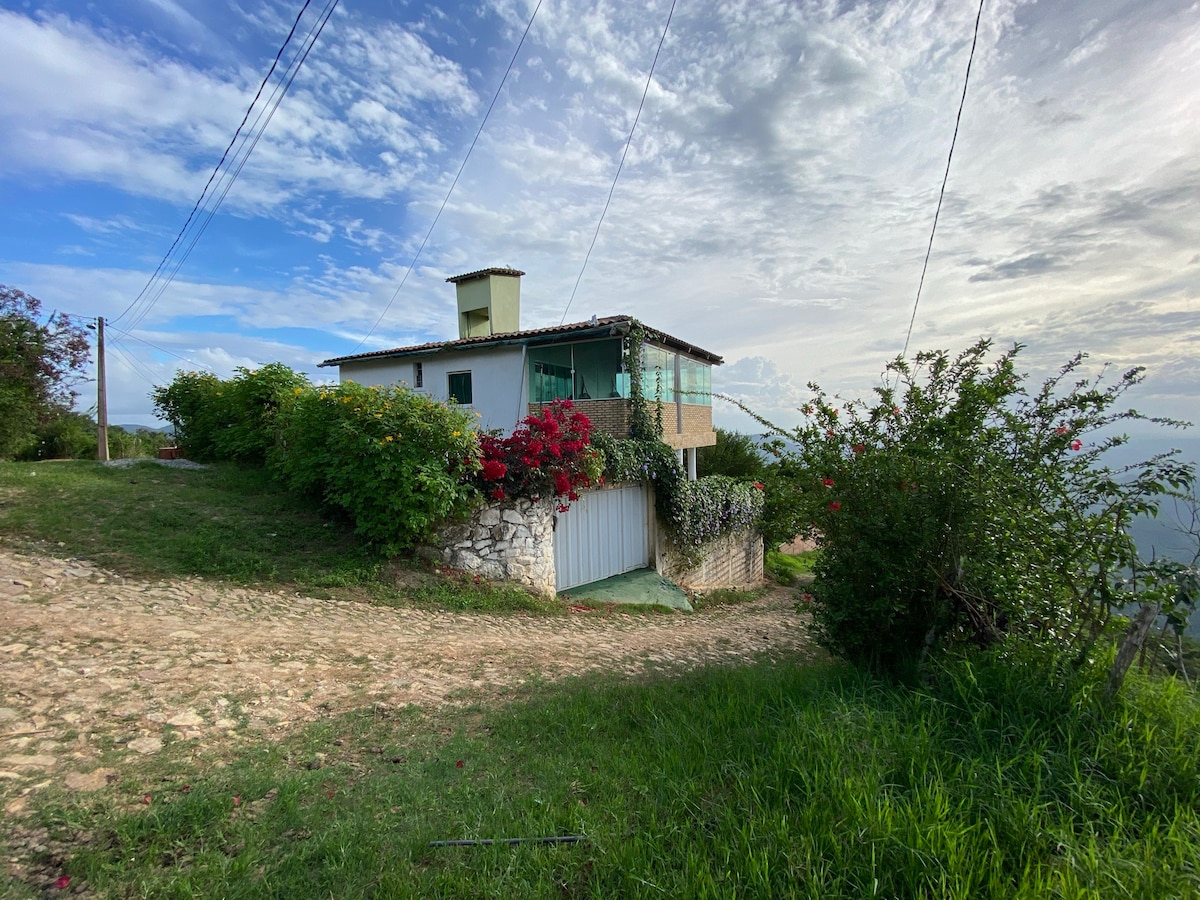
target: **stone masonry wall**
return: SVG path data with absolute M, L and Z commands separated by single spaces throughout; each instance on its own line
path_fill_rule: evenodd
M 724 588 L 751 589 L 761 585 L 764 575 L 764 549 L 762 537 L 753 529 L 747 529 L 721 537 L 706 547 L 703 561 L 696 568 L 684 569 L 660 532 L 657 565 L 658 571 L 668 577 L 685 590 L 700 592 Z
M 526 499 L 490 504 L 479 509 L 468 522 L 443 529 L 432 555 L 453 568 L 491 580 L 508 580 L 519 584 L 536 594 L 555 597 L 556 574 L 554 556 L 552 505 L 546 499 L 535 503 Z

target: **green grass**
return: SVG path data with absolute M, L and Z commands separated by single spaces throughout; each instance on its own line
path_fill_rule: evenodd
M 785 585 L 795 585 L 802 577 L 811 576 L 819 551 L 814 550 L 797 554 L 788 554 L 773 550 L 767 550 L 764 565 L 766 574 L 779 583 Z
M 559 609 L 518 589 L 439 574 L 418 563 L 389 562 L 353 534 L 348 523 L 324 517 L 312 502 L 285 492 L 262 470 L 217 464 L 201 470 L 166 467 L 145 461 L 128 468 L 107 467 L 91 461 L 38 463 L 0 463 L 0 536 L 12 546 L 89 560 L 125 575 L 154 578 L 199 576 L 245 584 L 292 587 L 315 596 L 367 600 L 388 605 L 418 604 L 458 610 L 551 612 Z
M 537 689 L 527 699 L 496 709 L 425 714 L 411 709 L 390 717 L 369 713 L 323 722 L 283 742 L 256 747 L 227 768 L 203 772 L 182 753 L 155 774 L 127 781 L 116 794 L 49 804 L 40 813 L 54 836 L 90 835 L 88 844 L 64 844 L 67 874 L 115 897 L 690 897 L 1166 898 L 1200 896 L 1200 770 L 1197 747 L 1200 707 L 1194 694 L 1134 677 L 1119 707 L 1106 715 L 1046 686 L 1045 679 L 1021 666 L 953 666 L 924 692 L 889 687 L 839 667 L 776 662 L 631 682 L 596 675 Z M 583 834 L 585 843 L 554 846 L 430 848 L 430 840 Z

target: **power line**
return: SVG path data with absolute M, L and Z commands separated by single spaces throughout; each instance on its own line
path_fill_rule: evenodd
M 650 68 L 635 118 L 624 148 L 620 162 L 582 266 L 559 324 L 564 323 L 567 314 L 572 304 L 598 237 L 603 222 L 608 210 L 630 146 L 640 118 L 652 79 L 674 12 L 676 0 L 672 1 L 666 22 Z
M 974 27 L 973 39 L 967 64 L 962 93 L 943 179 L 916 295 L 912 313 L 901 356 L 906 355 L 908 348 L 930 257 L 938 220 L 944 197 L 945 191 L 966 97 L 972 63 L 976 47 L 984 0 L 980 0 Z
M 134 300 L 112 322 L 120 321 L 143 297 L 150 288 L 187 230 L 221 167 L 225 162 L 230 151 L 236 142 L 262 92 L 276 68 L 286 48 L 290 42 L 303 15 L 312 0 L 305 1 L 288 34 L 272 62 L 242 120 L 209 178 L 200 196 L 195 203 L 184 224 L 150 278 Z
M 507 68 L 481 121 L 475 135 L 442 203 L 411 262 L 391 298 L 371 328 L 352 350 L 352 352 L 362 346 L 375 331 L 394 303 L 421 255 L 452 194 L 500 95 L 509 75 L 513 68 L 543 1 L 539 0 L 519 41 Z
M 277 85 L 252 126 L 253 140 L 248 136 L 243 138 L 242 148 L 249 144 L 248 150 L 239 150 L 240 159 L 231 174 L 228 169 L 223 177 L 224 186 L 216 200 L 205 212 L 203 220 L 196 230 L 184 253 L 177 259 L 170 273 L 160 284 L 151 300 L 130 323 L 130 327 L 136 327 L 145 317 L 161 297 L 204 233 L 256 147 L 303 64 L 340 0 L 330 0 L 323 12 L 319 23 L 310 28 L 309 34 L 285 71 L 290 72 L 285 81 Z
M 109 345 L 126 363 L 130 370 L 153 387 L 158 387 L 157 382 L 152 373 L 132 355 L 132 351 L 127 352 L 123 349 L 120 342 L 114 338 Z
M 109 324 L 109 327 L 126 337 L 140 342 L 158 351 L 180 360 L 198 368 L 210 370 L 211 368 L 154 344 L 133 334 L 129 331 L 118 329 Z

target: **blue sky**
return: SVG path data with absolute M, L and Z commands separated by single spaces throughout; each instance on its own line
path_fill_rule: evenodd
M 38 295 L 48 307 L 116 320 L 109 369 L 111 421 L 152 422 L 148 391 L 182 365 L 219 372 L 278 360 L 315 374 L 318 361 L 354 351 L 384 311 L 438 209 L 534 7 L 526 0 L 454 5 L 347 0 L 339 7 L 210 227 L 156 304 L 123 317 L 188 215 L 301 5 L 263 0 L 129 0 L 119 3 L 0 1 L 0 281 Z M 793 420 L 811 379 L 851 397 L 865 393 L 903 346 L 957 108 L 976 9 L 969 2 L 679 2 L 624 170 L 567 321 L 623 312 L 726 357 L 713 384 L 783 422 Z M 1200 379 L 1200 10 L 1193 2 L 989 0 L 985 7 L 966 109 L 911 347 L 960 349 L 981 336 L 1027 344 L 1026 368 L 1041 376 L 1079 349 L 1119 368 L 1146 365 L 1150 377 L 1136 401 L 1146 413 L 1194 418 Z M 454 337 L 454 292 L 444 277 L 496 264 L 524 269 L 522 319 L 527 328 L 558 324 L 597 224 L 670 6 L 669 0 L 614 4 L 545 0 L 484 133 L 420 260 L 364 350 Z M 747 426 L 726 404 L 716 407 L 718 424 Z M 314 2 L 300 30 L 317 21 Z

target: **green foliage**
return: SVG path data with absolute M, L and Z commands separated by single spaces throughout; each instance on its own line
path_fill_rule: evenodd
M 766 574 L 778 583 L 788 586 L 794 585 L 803 577 L 812 575 L 816 560 L 819 555 L 816 551 L 809 551 L 799 554 L 789 554 L 769 549 L 765 553 L 764 567 Z
M 606 435 L 595 435 L 592 442 L 605 456 L 605 477 L 611 481 L 650 482 L 654 488 L 657 515 L 673 546 L 680 554 L 685 565 L 694 565 L 701 559 L 704 547 L 715 539 L 740 529 L 754 526 L 762 512 L 764 500 L 762 484 L 742 482 L 720 475 L 689 481 L 674 451 L 660 440 L 615 439 Z
M 73 386 L 81 377 L 89 352 L 87 332 L 64 314 L 52 314 L 43 320 L 40 300 L 20 290 L 0 284 L 0 458 L 10 458 L 36 447 L 38 442 L 37 428 L 70 409 L 75 396 Z
M 174 438 L 165 432 L 144 428 L 139 428 L 131 433 L 120 427 L 109 427 L 108 434 L 110 457 L 114 459 L 125 458 L 142 458 L 155 457 L 159 448 L 174 445 Z
M 681 555 L 686 566 L 694 566 L 702 560 L 704 548 L 718 538 L 756 525 L 763 508 L 763 487 L 761 483 L 750 483 L 722 476 L 711 476 L 693 481 L 685 480 L 680 482 L 675 493 L 667 499 L 665 512 L 667 527 L 674 547 Z
M 319 497 L 324 503 L 348 513 L 358 534 L 390 553 L 409 547 L 441 523 L 465 515 L 479 500 L 470 478 L 477 469 L 479 452 L 473 418 L 468 411 L 437 402 L 422 394 L 400 387 L 365 387 L 351 382 L 325 389 L 297 388 L 274 418 L 278 441 L 269 454 L 270 468 L 292 489 Z
M 150 773 L 131 771 L 121 785 L 79 800 L 38 791 L 31 799 L 50 834 L 91 836 L 64 851 L 63 871 L 104 897 L 449 897 L 926 898 L 1145 898 L 1151 900 L 1200 896 L 1200 778 L 1196 747 L 1200 702 L 1179 687 L 1135 679 L 1112 715 L 1101 716 L 1075 696 L 1044 690 L 1044 673 L 993 661 L 940 667 L 925 691 L 900 690 L 840 667 L 787 664 L 725 667 L 632 681 L 598 673 L 535 690 L 532 696 L 470 711 L 361 710 L 249 748 L 221 768 L 196 760 L 190 743 Z M 571 846 L 429 847 L 430 840 L 581 834 L 587 840 Z M 321 767 L 302 765 L 320 753 Z
M 752 436 L 733 431 L 716 428 L 716 445 L 699 448 L 697 456 L 697 473 L 699 477 L 714 475 L 753 480 L 762 480 L 766 467 L 755 440 Z
M 1156 498 L 1187 486 L 1193 473 L 1169 454 L 1116 471 L 1101 462 L 1104 451 L 1127 440 L 1113 431 L 1125 420 L 1144 418 L 1133 411 L 1114 411 L 1124 394 L 1141 381 L 1141 369 L 1130 370 L 1109 385 L 1104 376 L 1074 381 L 1084 357 L 1078 356 L 1032 393 L 1014 366 L 1019 345 L 987 364 L 990 342 L 982 341 L 953 358 L 945 352 L 920 353 L 912 364 L 900 358 L 888 365 L 889 381 L 875 390 L 874 402 L 842 402 L 817 388 L 805 424 L 788 435 L 801 447 L 787 463 L 799 501 L 796 522 L 807 522 L 822 549 L 812 590 L 814 618 L 821 644 L 850 660 L 893 675 L 911 674 L 927 651 L 948 641 L 995 642 L 1006 632 L 1036 645 L 1087 660 L 1113 609 L 1138 599 L 1122 576 L 1137 568 L 1143 593 L 1155 583 L 1125 530 L 1135 516 L 1156 511 Z
M 624 340 L 623 367 L 630 376 L 630 438 L 639 441 L 660 441 L 662 434 L 662 404 L 660 400 L 655 400 L 652 412 L 650 402 L 646 399 L 642 377 L 643 369 L 642 352 L 646 337 L 646 328 L 638 320 L 631 320 L 629 331 Z M 655 396 L 661 396 L 660 390 Z
M 223 380 L 210 373 L 179 372 L 169 386 L 156 388 L 151 394 L 158 415 L 174 424 L 177 441 L 189 458 L 200 461 L 232 460 L 254 465 L 262 465 L 276 438 L 274 420 L 280 409 L 291 397 L 309 387 L 308 378 L 280 363 L 270 363 L 258 369 L 238 368 L 235 378 Z
M 98 439 L 96 423 L 87 415 L 61 409 L 34 429 L 33 441 L 16 458 L 24 460 L 67 459 L 92 459 L 96 457 Z

